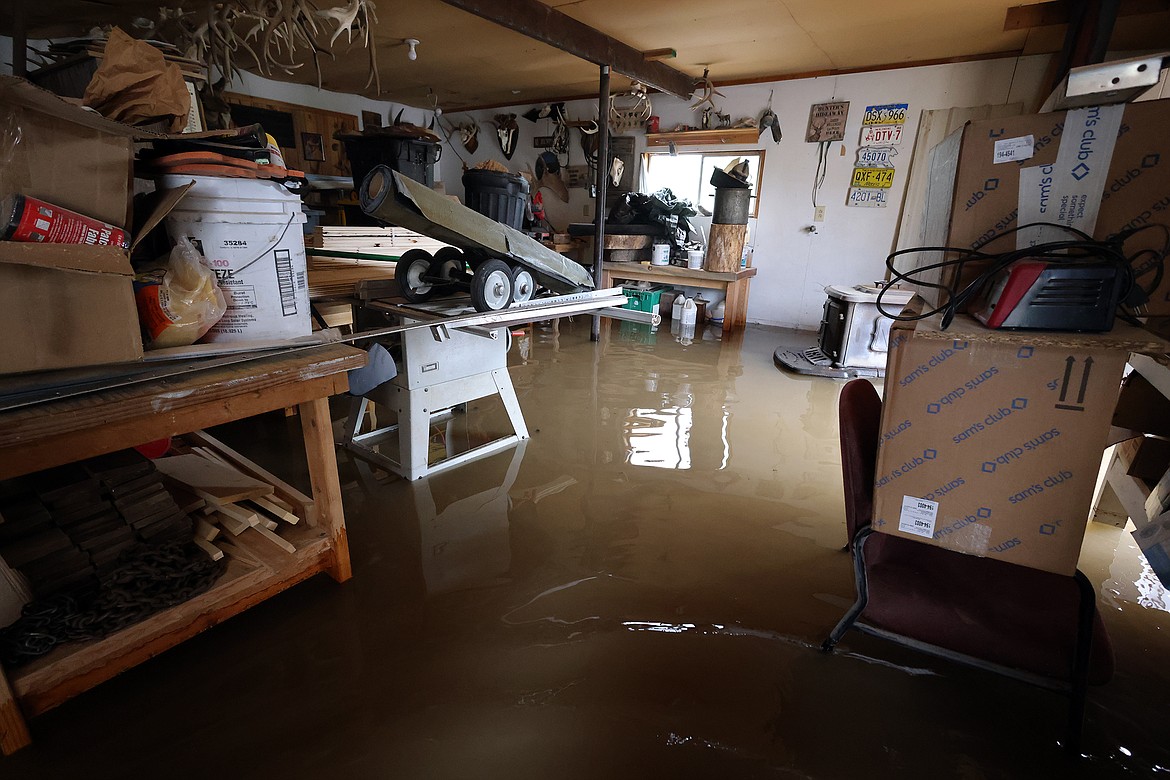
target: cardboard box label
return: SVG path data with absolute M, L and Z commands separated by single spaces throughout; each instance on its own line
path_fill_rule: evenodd
M 995 141 L 992 164 L 999 164 L 1030 159 L 1034 154 L 1034 135 L 1023 136 Z
M 933 538 L 935 531 L 935 523 L 939 506 L 937 502 L 910 496 L 903 496 L 901 511 L 899 518 L 899 530 L 928 538 Z

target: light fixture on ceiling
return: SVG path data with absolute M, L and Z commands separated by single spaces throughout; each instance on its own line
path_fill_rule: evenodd
M 416 61 L 418 56 L 416 48 L 420 43 L 419 39 L 412 38 L 408 38 L 403 41 L 408 47 L 407 55 L 406 55 L 409 60 Z

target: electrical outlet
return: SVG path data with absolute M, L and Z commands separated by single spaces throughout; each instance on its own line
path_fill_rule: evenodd
M 825 219 L 826 207 L 822 205 L 823 206 L 816 206 L 814 211 L 814 215 L 813 222 L 823 222 Z

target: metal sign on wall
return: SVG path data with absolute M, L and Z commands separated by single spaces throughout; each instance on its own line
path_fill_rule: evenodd
M 852 174 L 846 206 L 881 208 L 887 207 L 895 176 L 894 158 L 899 154 L 895 147 L 901 143 L 908 107 L 908 103 L 898 103 L 867 106 L 863 117 L 856 162 Z
M 805 141 L 813 143 L 844 140 L 844 136 L 849 104 L 848 100 L 815 104 L 811 106 Z

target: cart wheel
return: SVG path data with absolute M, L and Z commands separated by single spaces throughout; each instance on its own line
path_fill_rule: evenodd
M 521 266 L 516 266 L 512 268 L 511 275 L 513 292 L 512 299 L 515 302 L 522 302 L 530 300 L 534 297 L 536 290 L 536 283 L 533 274 L 527 269 Z
M 411 249 L 404 253 L 396 264 L 395 271 L 395 276 L 403 296 L 410 302 L 421 302 L 430 298 L 434 291 L 434 286 L 423 279 L 429 276 L 431 265 L 434 259 L 428 252 L 420 249 Z
M 465 260 L 463 252 L 453 247 L 444 247 L 435 252 L 430 268 L 430 275 L 434 278 L 447 280 L 443 287 L 447 289 L 453 288 L 457 282 L 462 281 L 464 277 Z
M 471 284 L 471 295 L 475 310 L 482 312 L 506 309 L 512 300 L 512 279 L 510 269 L 504 261 L 493 258 L 482 263 L 475 269 Z

